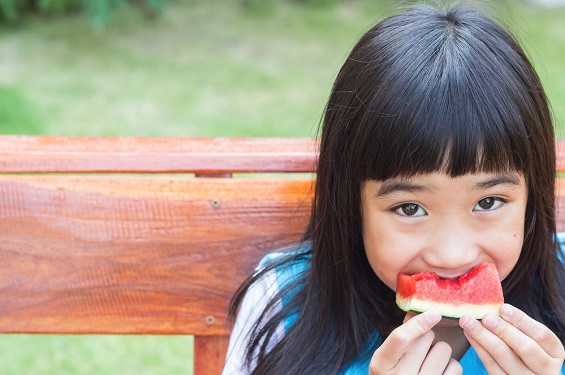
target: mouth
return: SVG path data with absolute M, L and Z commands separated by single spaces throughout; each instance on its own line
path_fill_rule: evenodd
M 460 278 L 462 274 L 461 274 L 457 276 L 448 276 L 438 275 L 438 278 L 441 280 L 453 281 L 458 279 Z M 463 274 L 465 274 L 464 272 Z

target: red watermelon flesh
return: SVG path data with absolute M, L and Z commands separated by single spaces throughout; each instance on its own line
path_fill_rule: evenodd
M 499 316 L 499 310 L 504 301 L 499 275 L 495 265 L 491 263 L 485 262 L 473 268 L 456 279 L 442 279 L 433 272 L 429 271 L 424 271 L 414 275 L 410 275 L 400 272 L 397 279 L 396 303 L 403 311 L 410 311 L 423 312 L 429 310 L 439 311 L 444 317 L 459 318 L 465 314 L 480 320 L 488 312 Z

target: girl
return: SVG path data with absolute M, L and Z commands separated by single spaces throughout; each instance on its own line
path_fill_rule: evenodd
M 223 374 L 456 374 L 465 373 L 563 374 L 565 327 L 565 273 L 556 243 L 554 203 L 555 165 L 554 136 L 547 100 L 538 78 L 521 48 L 502 27 L 475 11 L 458 5 L 444 11 L 421 5 L 379 22 L 360 39 L 337 76 L 323 117 L 315 193 L 310 224 L 303 242 L 286 252 L 270 255 L 234 297 L 230 312 L 233 318 L 238 312 Z M 418 315 L 401 312 L 394 303 L 397 272 L 416 273 L 428 269 L 445 278 L 455 278 L 486 260 L 497 265 L 506 301 L 498 316 L 487 315 L 480 321 L 465 316 L 458 320 L 444 320 L 434 310 Z

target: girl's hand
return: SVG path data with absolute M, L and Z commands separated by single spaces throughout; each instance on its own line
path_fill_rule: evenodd
M 417 315 L 408 312 L 403 324 L 395 329 L 375 352 L 370 362 L 369 375 L 392 374 L 408 375 L 413 374 L 463 374 L 460 364 L 451 357 L 452 351 L 450 346 L 444 342 L 438 342 L 432 345 L 435 336 L 432 329 L 441 319 L 441 315 L 435 311 L 430 311 Z
M 505 304 L 500 308 L 501 318 L 488 314 L 483 318 L 482 323 L 466 315 L 460 319 L 460 325 L 464 330 L 466 336 L 490 374 L 540 374 L 547 375 L 560 373 L 565 357 L 565 349 L 556 335 L 545 326 L 511 305 Z

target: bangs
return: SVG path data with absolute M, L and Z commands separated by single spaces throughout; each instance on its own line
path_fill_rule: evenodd
M 382 180 L 400 175 L 412 175 L 422 173 L 440 172 L 448 174 L 453 177 L 476 172 L 522 171 L 526 169 L 525 151 L 529 148 L 528 137 L 519 110 L 513 101 L 500 92 L 494 98 L 488 89 L 476 93 L 471 91 L 471 84 L 466 88 L 439 84 L 427 92 L 418 93 L 414 92 L 405 100 L 398 96 L 394 96 L 395 103 L 379 103 L 383 108 L 376 109 L 377 113 L 394 114 L 385 116 L 373 116 L 374 124 L 368 127 L 374 134 L 363 139 L 367 140 L 365 157 L 372 161 L 366 164 L 367 170 L 362 174 L 367 178 Z
M 359 144 L 355 145 L 359 153 L 355 158 L 363 179 L 385 180 L 392 177 L 437 172 L 443 172 L 454 177 L 475 172 L 526 171 L 531 150 L 526 122 L 524 92 L 529 91 L 521 82 L 509 61 L 517 59 L 515 51 L 497 51 L 496 46 L 474 45 L 454 30 L 417 30 L 418 35 L 426 35 L 400 58 L 397 53 L 379 66 L 384 67 L 373 81 L 373 93 L 358 124 L 357 130 L 366 134 L 358 134 Z

